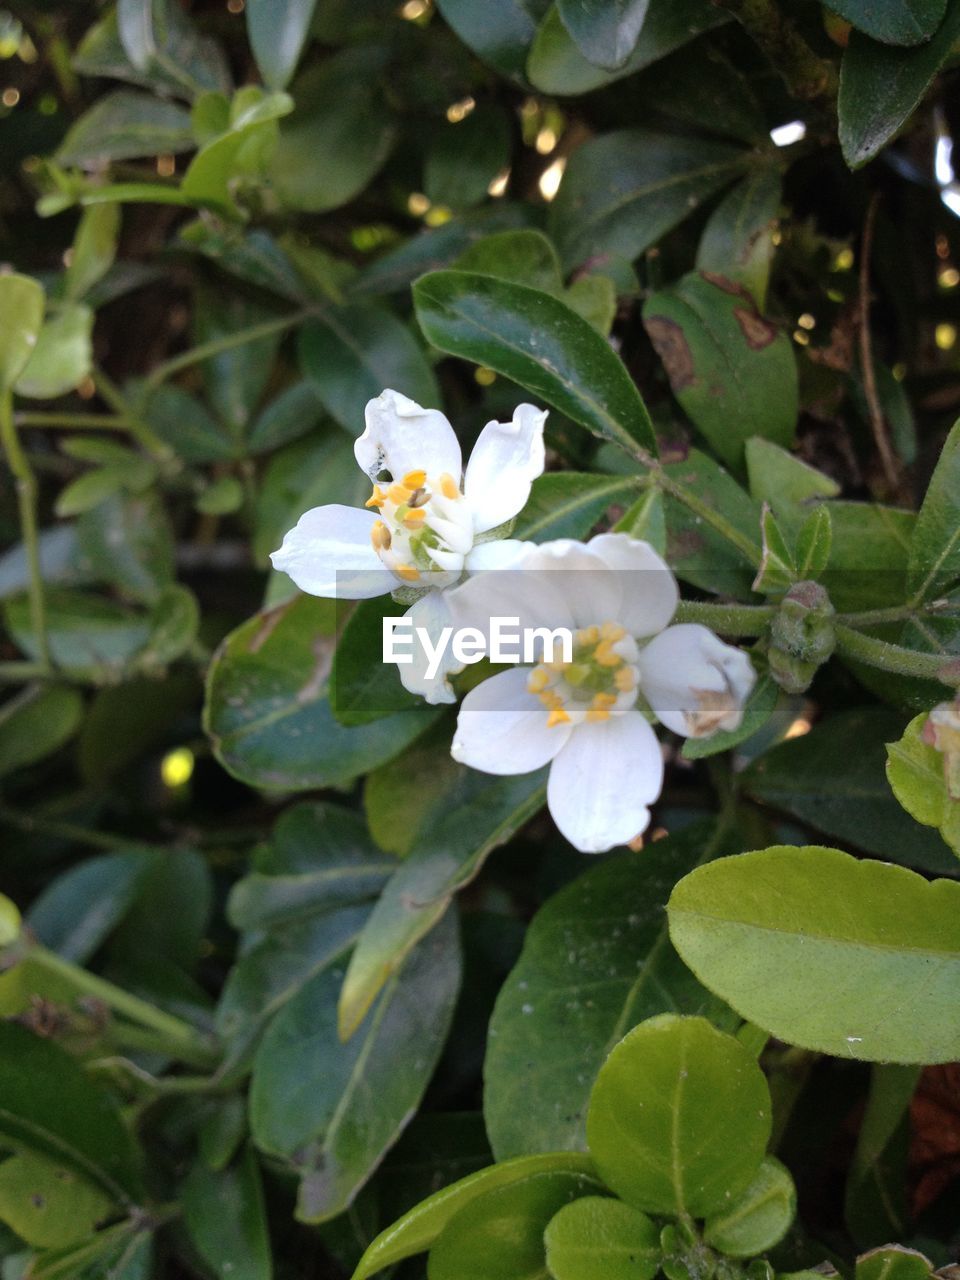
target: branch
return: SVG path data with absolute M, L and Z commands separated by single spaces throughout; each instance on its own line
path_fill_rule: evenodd
M 775 0 L 710 0 L 717 7 L 725 10 L 734 16 L 769 57 L 793 95 L 802 100 L 809 101 L 834 95 L 837 88 L 837 75 L 833 64 L 814 53 L 789 19 L 782 14 Z

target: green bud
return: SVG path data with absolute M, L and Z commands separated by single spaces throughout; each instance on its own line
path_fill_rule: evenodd
M 771 640 L 769 658 L 771 671 L 780 686 L 789 693 L 802 693 L 808 688 L 819 666 L 828 660 L 835 648 L 834 610 L 826 591 L 819 583 L 804 581 L 794 585 L 785 595 L 771 626 Z

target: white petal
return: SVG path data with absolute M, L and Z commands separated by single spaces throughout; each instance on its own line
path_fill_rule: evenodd
M 474 513 L 474 530 L 483 533 L 514 517 L 528 501 L 532 481 L 543 472 L 545 461 L 543 433 L 547 412 L 528 404 L 521 404 L 516 408 L 511 423 L 489 422 L 478 437 L 467 465 L 464 481 L 464 493 Z
M 590 551 L 600 556 L 611 569 L 618 571 L 622 579 L 623 603 L 618 620 L 634 636 L 643 637 L 655 635 L 668 625 L 676 610 L 679 594 L 675 577 L 665 562 L 648 543 L 634 539 L 623 533 L 606 533 L 593 537 L 587 545 Z
M 330 598 L 363 599 L 386 594 L 397 585 L 396 579 L 382 564 L 370 541 L 370 530 L 377 517 L 373 512 L 336 504 L 309 509 L 285 536 L 281 548 L 271 554 L 273 567 L 289 575 L 300 589 L 310 594 Z
M 555 823 L 567 840 L 583 853 L 599 853 L 630 840 L 647 828 L 650 816 L 648 806 L 658 798 L 663 782 L 663 760 L 656 734 L 640 712 L 632 711 L 606 721 L 579 725 L 552 763 L 548 784 L 548 806 Z
M 469 573 L 483 572 L 487 570 L 516 568 L 524 556 L 535 547 L 534 543 L 517 539 L 497 539 L 475 545 L 466 557 L 465 566 Z
M 423 697 L 431 704 L 456 702 L 456 697 L 449 683 L 448 677 L 463 670 L 464 664 L 454 659 L 449 641 L 441 657 L 438 669 L 433 676 L 428 676 L 428 655 L 418 635 L 418 629 L 425 629 L 435 647 L 443 628 L 452 625 L 443 591 L 430 591 L 414 603 L 403 615 L 412 619 L 414 629 L 412 649 L 413 662 L 397 664 L 401 682 L 408 691 Z
M 522 573 L 548 579 L 563 598 L 575 627 L 585 627 L 609 621 L 619 622 L 623 604 L 622 575 L 609 567 L 602 558 L 583 543 L 569 539 L 560 539 L 541 544 L 522 561 Z
M 536 697 L 527 690 L 530 669 L 515 667 L 488 678 L 468 693 L 461 707 L 451 750 L 454 760 L 491 774 L 508 775 L 531 772 L 549 762 L 566 743 L 573 729 L 568 723 L 547 728 L 547 712 Z
M 360 466 L 373 481 L 385 470 L 397 481 L 410 471 L 424 468 L 432 477 L 448 472 L 459 485 L 462 467 L 460 446 L 452 426 L 444 415 L 438 411 L 424 408 L 397 392 L 387 389 L 378 397 L 368 402 L 365 412 L 366 429 L 355 443 L 355 456 Z
M 456 627 L 477 627 L 489 637 L 491 619 L 495 617 L 518 619 L 519 628 L 549 627 L 575 629 L 576 625 L 572 611 L 558 581 L 559 575 L 529 572 L 526 568 L 527 556 L 520 556 L 516 568 L 493 568 L 485 572 L 478 572 L 448 593 L 448 602 Z
M 756 680 L 756 675 L 748 655 L 744 651 L 723 643 L 710 629 L 698 624 L 679 624 L 662 631 L 641 651 L 637 664 L 640 670 L 642 691 L 661 722 L 674 732 L 685 736 L 707 737 L 719 730 L 737 729 L 742 719 L 743 706 Z

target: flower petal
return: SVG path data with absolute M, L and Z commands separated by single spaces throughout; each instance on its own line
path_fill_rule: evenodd
M 531 673 L 527 668 L 515 667 L 490 677 L 468 693 L 461 707 L 451 750 L 454 760 L 491 774 L 506 775 L 528 773 L 548 763 L 564 746 L 573 730 L 570 724 L 561 724 L 547 728 L 547 713 L 526 687 Z
M 517 539 L 497 539 L 488 542 L 476 544 L 467 555 L 465 559 L 465 566 L 468 572 L 473 573 L 496 569 L 498 570 L 516 568 L 523 557 L 527 555 L 537 544 Z
M 679 598 L 679 593 L 675 577 L 665 562 L 647 542 L 634 539 L 623 533 L 606 533 L 593 537 L 587 545 L 590 551 L 599 557 L 622 577 L 623 601 L 618 620 L 634 637 L 654 636 L 666 627 L 675 613 Z
M 548 579 L 566 604 L 566 609 L 576 628 L 585 627 L 609 621 L 619 621 L 623 603 L 622 576 L 608 566 L 602 558 L 583 543 L 570 539 L 560 539 L 541 544 L 521 562 L 524 575 Z
M 698 624 L 677 624 L 661 632 L 641 651 L 638 661 L 642 691 L 660 721 L 672 731 L 685 736 L 707 737 L 720 730 L 735 730 L 742 720 L 743 706 L 756 680 L 756 674 L 748 656 L 744 651 L 724 643 L 710 629 Z
M 377 518 L 376 513 L 336 504 L 309 509 L 285 536 L 281 547 L 270 555 L 273 566 L 289 575 L 300 589 L 310 594 L 330 598 L 363 599 L 385 594 L 398 585 L 394 575 L 384 567 L 370 541 L 370 530 Z
M 467 464 L 464 481 L 464 493 L 474 513 L 474 530 L 479 533 L 492 529 L 515 516 L 527 502 L 532 481 L 543 472 L 545 461 L 543 433 L 547 412 L 528 404 L 522 404 L 516 407 L 511 423 L 489 422 L 480 433 Z
M 520 628 L 548 627 L 552 629 L 562 627 L 573 629 L 576 625 L 571 609 L 558 581 L 559 575 L 541 572 L 533 573 L 526 570 L 527 556 L 522 554 L 509 568 L 493 568 L 485 572 L 478 572 L 448 593 L 448 602 L 456 627 L 475 627 L 489 637 L 491 618 L 517 618 Z
M 599 853 L 630 840 L 643 831 L 649 823 L 649 806 L 658 798 L 663 782 L 663 762 L 660 745 L 652 728 L 640 712 L 633 710 L 604 722 L 579 724 L 553 762 L 548 781 L 548 808 L 558 828 L 572 845 L 583 853 Z
M 424 697 L 429 704 L 455 703 L 456 697 L 447 677 L 463 670 L 464 664 L 454 658 L 450 643 L 441 654 L 438 669 L 432 677 L 428 675 L 429 658 L 418 633 L 421 629 L 427 633 L 435 648 L 443 628 L 453 625 L 443 591 L 429 591 L 409 608 L 404 616 L 411 618 L 413 625 L 412 663 L 397 663 L 401 682 L 408 691 Z
M 355 456 L 360 466 L 373 481 L 385 470 L 397 481 L 411 471 L 423 469 L 433 476 L 449 473 L 459 485 L 462 468 L 461 449 L 455 433 L 447 418 L 437 410 L 425 409 L 399 393 L 388 389 L 367 404 L 365 412 L 366 429 L 355 443 Z

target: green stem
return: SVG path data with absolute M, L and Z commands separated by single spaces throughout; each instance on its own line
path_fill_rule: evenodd
M 0 439 L 16 484 L 22 538 L 24 543 L 28 567 L 30 608 L 32 627 L 39 652 L 41 666 L 48 671 L 51 665 L 46 625 L 45 603 L 36 515 L 36 480 L 32 469 L 22 449 L 13 418 L 12 393 L 8 391 L 0 394 Z
M 956 661 L 942 655 L 921 653 L 865 635 L 839 622 L 836 626 L 837 652 L 845 657 L 894 674 L 936 680 L 953 687 L 960 685 L 960 672 L 956 671 Z
M 792 21 L 782 13 L 774 0 L 711 0 L 714 5 L 732 14 L 766 53 L 792 93 L 804 101 L 832 95 L 836 89 L 837 75 L 832 63 L 816 55 L 797 30 Z
M 306 308 L 285 316 L 275 318 L 197 345 L 159 364 L 145 380 L 143 389 L 145 397 L 167 380 L 183 369 L 233 349 L 285 331 L 303 322 L 313 312 Z
M 201 1068 L 211 1068 L 216 1064 L 217 1054 L 209 1042 L 203 1041 L 193 1045 L 180 1038 L 173 1040 L 166 1034 L 159 1033 L 154 1029 L 142 1027 L 124 1019 L 112 1021 L 106 1031 L 106 1037 L 118 1050 L 173 1058 L 192 1067 Z
M 0 803 L 0 825 L 5 825 L 28 834 L 37 834 L 103 849 L 126 851 L 134 847 L 144 848 L 153 846 L 151 842 L 104 832 L 95 831 L 70 823 L 24 813 Z
M 659 464 L 654 466 L 651 476 L 651 481 L 694 513 L 740 551 L 751 566 L 757 567 L 761 564 L 762 551 L 759 545 L 729 522 L 717 511 L 692 490 L 669 477 Z
M 945 604 L 938 607 L 934 604 L 919 607 L 909 604 L 839 615 L 840 620 L 847 625 L 860 628 L 889 622 L 906 621 L 918 616 L 947 616 L 960 611 L 960 605 L 952 604 Z
M 678 622 L 703 624 L 721 635 L 740 636 L 760 636 L 765 634 L 777 611 L 776 606 L 760 605 L 756 606 L 695 601 L 680 601 L 674 620 Z
M 60 428 L 129 431 L 130 424 L 127 418 L 121 415 L 111 415 L 71 413 L 16 412 L 15 419 L 18 426 L 37 428 Z
M 175 456 L 174 451 L 162 440 L 133 408 L 122 392 L 101 369 L 94 374 L 94 382 L 100 395 L 118 415 L 124 418 L 130 435 L 149 453 L 159 461 L 172 461 Z
M 142 1027 L 148 1028 L 162 1037 L 165 1051 L 176 1054 L 189 1054 L 188 1061 L 210 1063 L 216 1061 L 216 1051 L 209 1038 L 179 1018 L 165 1012 L 110 982 L 91 973 L 38 944 L 33 944 L 25 952 L 31 963 L 64 980 L 77 989 L 95 998 L 110 1009 Z M 151 1041 L 153 1049 L 159 1048 L 159 1042 Z
M 39 662 L 23 661 L 6 661 L 0 663 L 0 684 L 7 683 L 19 683 L 52 678 L 58 674 L 51 668 Z

